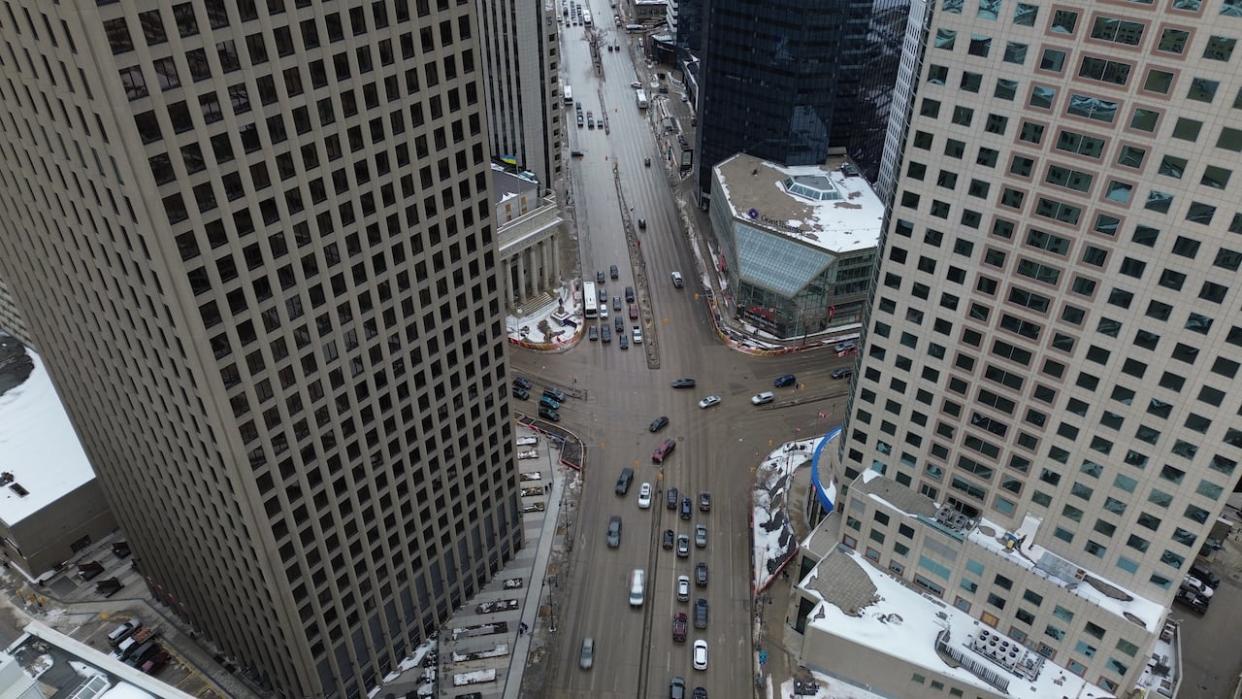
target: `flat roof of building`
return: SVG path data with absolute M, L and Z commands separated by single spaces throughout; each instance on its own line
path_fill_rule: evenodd
M 494 203 L 498 204 L 508 199 L 523 193 L 537 193 L 540 184 L 535 180 L 513 172 L 498 164 L 492 162 L 493 185 Z
M 0 484 L 0 519 L 11 526 L 92 480 L 95 474 L 39 355 L 8 335 L 0 332 Z
M 862 175 L 845 174 L 858 171 L 843 158 L 836 158 L 821 166 L 784 167 L 740 152 L 714 167 L 715 175 L 735 218 L 764 229 L 777 231 L 789 237 L 834 253 L 850 252 L 877 247 L 881 235 L 885 206 Z

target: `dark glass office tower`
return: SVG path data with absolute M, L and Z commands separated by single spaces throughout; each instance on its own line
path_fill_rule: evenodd
M 705 202 L 710 194 L 712 166 L 739 151 L 786 165 L 818 164 L 826 160 L 837 91 L 838 62 L 846 0 L 772 0 L 760 3 L 737 0 L 704 0 L 703 73 L 698 139 L 699 166 L 698 181 L 700 201 Z
M 830 143 L 833 147 L 845 147 L 868 181 L 873 183 L 877 180 L 884 147 L 889 115 L 911 0 L 864 0 L 851 6 L 842 53 L 843 71 L 838 83 L 838 108 L 835 113 Z
M 705 0 L 669 0 L 669 7 L 675 14 L 675 40 L 678 50 L 678 59 L 683 59 L 689 54 L 698 55 L 702 49 L 702 42 Z

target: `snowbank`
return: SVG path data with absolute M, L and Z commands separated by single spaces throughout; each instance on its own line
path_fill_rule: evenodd
M 755 592 L 766 588 L 786 563 L 797 554 L 798 544 L 787 514 L 787 492 L 794 472 L 810 461 L 816 445 L 822 437 L 786 443 L 771 452 L 757 470 L 755 487 L 752 492 L 752 523 L 753 539 L 752 562 L 752 585 Z

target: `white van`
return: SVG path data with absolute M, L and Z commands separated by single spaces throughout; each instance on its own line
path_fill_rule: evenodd
M 629 604 L 633 607 L 642 607 L 645 595 L 645 570 L 641 569 L 634 569 L 631 576 L 629 599 Z

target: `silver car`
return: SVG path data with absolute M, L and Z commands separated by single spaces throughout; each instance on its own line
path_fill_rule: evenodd
M 580 652 L 579 665 L 582 670 L 589 670 L 593 667 L 594 644 L 593 638 L 587 637 L 583 640 Z

